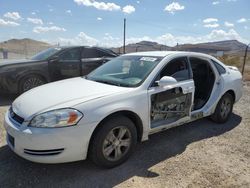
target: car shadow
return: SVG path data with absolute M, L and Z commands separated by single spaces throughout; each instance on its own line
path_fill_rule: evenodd
M 10 95 L 4 94 L 0 94 L 0 107 L 5 106 L 10 106 L 13 101 L 14 101 L 17 96 L 17 95 L 10 94 L 12 95 L 8 94 Z
M 183 125 L 179 127 L 173 128 L 157 134 L 151 135 L 149 141 L 138 144 L 135 152 L 127 162 L 113 169 L 103 169 L 97 167 L 87 160 L 83 161 L 63 164 L 40 164 L 27 161 L 17 156 L 6 146 L 0 147 L 0 183 L 1 187 L 53 187 L 113 187 L 125 181 L 134 176 L 152 178 L 161 175 L 148 170 L 153 166 L 161 162 L 184 152 L 187 146 L 191 143 L 223 134 L 233 129 L 239 125 L 241 121 L 241 117 L 233 113 L 230 119 L 226 124 L 216 124 L 206 119 L 199 120 L 195 122 Z

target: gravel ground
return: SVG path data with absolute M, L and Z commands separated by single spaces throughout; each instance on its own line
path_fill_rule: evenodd
M 107 170 L 97 168 L 88 161 L 83 161 L 65 164 L 50 165 L 33 163 L 25 160 L 17 156 L 6 146 L 5 137 L 5 133 L 2 122 L 4 113 L 12 98 L 0 97 L 0 183 L 0 187 L 102 187 L 188 187 L 250 187 L 250 101 L 250 82 L 244 85 L 244 97 L 235 105 L 234 112 L 229 122 L 221 125 L 213 123 L 206 119 L 201 120 L 162 132 L 151 136 L 149 141 L 139 144 L 135 153 L 126 163 L 116 168 Z

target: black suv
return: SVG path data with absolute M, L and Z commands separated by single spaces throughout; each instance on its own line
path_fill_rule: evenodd
M 97 47 L 73 46 L 75 47 L 58 47 L 50 48 L 37 54 L 29 60 L 23 60 L 11 62 L 1 63 L 0 61 L 0 93 L 8 93 L 19 94 L 38 86 L 46 83 L 64 79 L 74 77 L 83 76 L 87 74 L 99 66 L 105 63 L 111 59 L 117 56 L 117 54 L 110 50 Z

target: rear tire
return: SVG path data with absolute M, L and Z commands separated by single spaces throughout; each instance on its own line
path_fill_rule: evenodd
M 29 75 L 22 78 L 22 79 L 19 84 L 19 93 L 21 94 L 33 88 L 37 87 L 46 83 L 46 82 L 41 76 L 35 75 Z
M 89 154 L 89 158 L 98 166 L 108 168 L 112 168 L 121 164 L 126 161 L 133 152 L 135 148 L 137 141 L 137 133 L 136 128 L 133 122 L 129 118 L 122 116 L 118 116 L 113 118 L 106 121 L 99 126 L 101 126 L 93 136 L 93 139 L 90 146 Z
M 225 123 L 229 118 L 232 113 L 233 105 L 234 102 L 233 99 L 232 95 L 228 93 L 225 93 L 221 98 L 216 107 L 215 111 L 213 115 L 211 115 L 211 118 L 214 122 L 219 123 Z

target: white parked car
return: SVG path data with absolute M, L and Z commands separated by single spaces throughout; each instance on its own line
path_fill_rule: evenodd
M 237 68 L 226 66 L 212 56 L 198 53 L 186 52 L 142 52 L 127 54 L 114 59 L 98 68 L 87 76 L 60 81 L 44 85 L 26 92 L 15 100 L 6 115 L 4 124 L 7 131 L 7 142 L 11 149 L 20 156 L 31 161 L 46 163 L 58 163 L 83 160 L 89 157 L 95 164 L 107 167 L 113 167 L 122 163 L 128 158 L 135 148 L 136 143 L 147 140 L 149 135 L 173 127 L 205 117 L 210 116 L 216 123 L 224 123 L 229 119 L 233 106 L 242 96 L 242 77 Z

